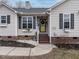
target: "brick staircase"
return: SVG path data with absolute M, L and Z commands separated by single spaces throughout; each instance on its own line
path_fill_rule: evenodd
M 49 38 L 48 34 L 40 34 L 39 37 L 39 43 L 49 43 Z

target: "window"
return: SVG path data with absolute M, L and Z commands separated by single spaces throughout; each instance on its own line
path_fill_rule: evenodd
M 32 21 L 32 17 L 28 17 L 28 28 L 32 28 L 32 23 L 33 25 Z
M 22 26 L 23 24 L 23 29 L 26 29 L 27 27 L 27 17 L 23 17 L 23 22 Z
M 33 17 L 31 16 L 23 16 L 22 19 L 22 28 L 25 29 L 32 29 L 33 27 Z
M 70 15 L 68 14 L 64 14 L 64 18 L 63 16 L 64 20 L 63 18 L 64 22 L 64 29 L 69 29 L 70 27 L 71 22 L 70 21 Z
M 6 24 L 7 22 L 7 17 L 5 16 L 1 16 L 1 22 L 2 24 Z
M 59 29 L 74 29 L 74 22 L 75 16 L 74 18 L 74 13 L 69 14 L 65 14 L 61 13 L 59 15 Z

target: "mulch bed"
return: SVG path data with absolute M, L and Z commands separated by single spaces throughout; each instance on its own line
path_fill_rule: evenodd
M 35 46 L 30 44 L 17 42 L 15 41 L 8 41 L 0 40 L 0 46 L 4 46 L 13 47 L 23 47 L 30 48 L 34 48 Z

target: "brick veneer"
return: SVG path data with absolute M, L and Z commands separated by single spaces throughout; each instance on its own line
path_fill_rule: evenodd
M 11 41 L 18 40 L 29 40 L 33 38 L 34 37 L 28 36 L 0 36 L 0 40 L 13 40 Z
M 13 41 L 17 39 L 17 37 L 15 36 L 0 36 L 0 40 L 12 40 Z
M 17 39 L 22 40 L 30 40 L 34 37 L 32 36 L 17 36 Z
M 79 44 L 79 37 L 52 37 L 52 43 L 55 44 Z

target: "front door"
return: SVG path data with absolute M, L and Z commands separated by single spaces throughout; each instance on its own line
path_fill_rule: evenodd
M 46 21 L 45 23 L 46 20 L 45 19 L 43 20 L 44 19 L 40 20 L 40 31 L 41 33 L 45 33 L 46 31 Z
M 39 40 L 40 38 L 39 42 L 42 43 L 49 43 L 49 39 L 48 32 L 48 26 L 47 19 L 41 18 L 40 21 L 40 28 L 39 29 L 40 31 Z

